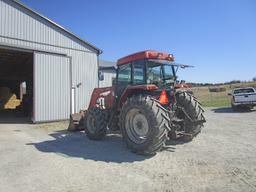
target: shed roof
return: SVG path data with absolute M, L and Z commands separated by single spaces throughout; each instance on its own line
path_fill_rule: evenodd
M 48 18 L 44 16 L 30 8 L 25 5 L 19 1 L 17 0 L 10 0 L 12 1 L 19 6 L 22 7 L 31 13 L 36 15 L 43 19 L 49 23 L 55 26 L 60 29 L 66 33 L 70 35 L 81 42 L 81 43 L 91 47 L 97 51 L 99 55 L 100 54 L 103 52 L 103 51 L 97 47 L 86 41 L 82 39 L 73 33 L 66 29 L 60 25 L 54 22 Z
M 103 60 L 99 60 L 99 69 L 105 71 L 111 71 L 115 72 L 116 68 L 116 62 Z
M 99 60 L 99 66 L 104 67 L 116 67 L 116 62 L 104 60 Z

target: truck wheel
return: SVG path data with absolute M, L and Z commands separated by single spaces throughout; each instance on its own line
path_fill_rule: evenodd
M 158 101 L 154 99 L 149 96 L 143 96 L 139 95 L 128 98 L 122 108 L 120 116 L 120 127 L 122 132 L 123 138 L 126 143 L 128 148 L 133 152 L 140 154 L 147 155 L 153 155 L 162 148 L 165 143 L 167 139 L 167 134 L 168 116 L 165 110 Z
M 100 140 L 104 138 L 106 134 L 107 130 L 107 122 L 105 119 L 105 115 L 103 111 L 101 109 L 97 108 L 92 108 L 88 110 L 86 115 L 84 124 L 85 128 L 85 132 L 89 139 L 94 140 Z
M 195 97 L 187 92 L 177 92 L 176 95 L 177 104 L 178 108 L 182 109 L 185 111 L 180 110 L 176 111 L 178 112 L 177 116 L 182 119 L 184 119 L 184 125 L 185 133 L 189 133 L 182 138 L 187 141 L 188 141 L 192 140 L 194 136 L 201 132 L 201 129 L 205 120 L 205 118 L 203 114 L 204 112 L 201 105 L 196 99 Z M 197 123 L 192 123 L 194 122 L 199 122 Z

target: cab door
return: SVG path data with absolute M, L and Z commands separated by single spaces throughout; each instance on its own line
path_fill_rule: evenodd
M 118 67 L 117 72 L 116 88 L 115 95 L 118 100 L 120 99 L 120 97 L 126 88 L 126 87 L 132 83 L 132 68 L 131 63 L 127 63 L 129 64 L 125 64 Z

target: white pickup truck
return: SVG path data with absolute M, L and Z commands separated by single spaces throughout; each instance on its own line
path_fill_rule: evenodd
M 252 87 L 247 87 L 245 88 L 238 88 L 234 89 L 230 95 L 232 96 L 231 103 L 233 109 L 235 110 L 239 108 L 245 108 L 252 109 L 255 105 L 256 107 L 256 90 Z

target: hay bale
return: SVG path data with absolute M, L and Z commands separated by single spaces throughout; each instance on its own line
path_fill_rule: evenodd
M 226 90 L 226 88 L 224 87 L 209 87 L 209 92 L 225 92 Z
M 4 106 L 5 109 L 16 109 L 21 103 L 21 101 L 17 99 L 10 99 Z M 15 97 L 17 96 L 15 95 L 14 95 Z
M 14 94 L 10 92 L 12 91 L 7 87 L 0 87 L 0 109 L 15 109 L 20 105 L 21 101 L 16 98 L 18 97 Z

